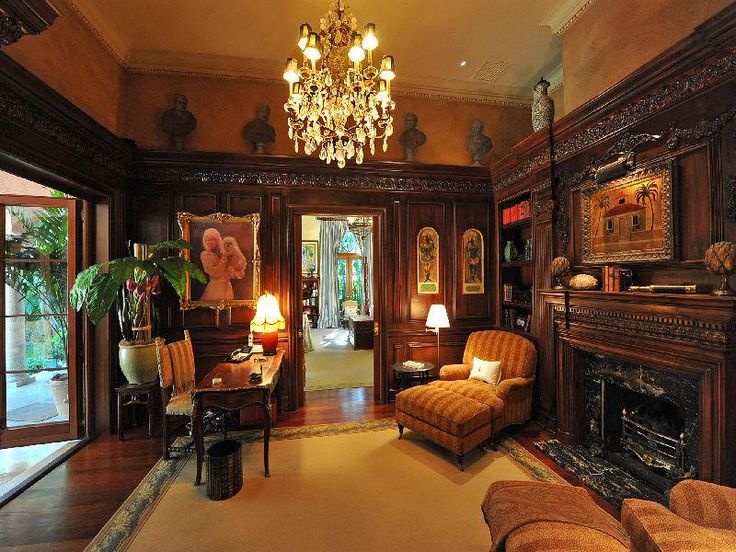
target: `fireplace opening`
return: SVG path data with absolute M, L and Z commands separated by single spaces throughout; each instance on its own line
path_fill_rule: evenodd
M 697 453 L 697 403 L 693 404 L 692 390 L 686 381 L 677 381 L 654 370 L 602 355 L 590 355 L 586 369 L 586 410 L 590 425 L 586 440 L 592 452 L 607 459 L 664 494 L 681 479 L 696 477 Z

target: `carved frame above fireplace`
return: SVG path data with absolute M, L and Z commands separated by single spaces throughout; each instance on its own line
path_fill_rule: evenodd
M 736 347 L 736 299 L 696 295 L 662 295 L 639 293 L 618 293 L 555 291 L 541 291 L 545 305 L 543 317 L 546 327 L 542 331 L 549 334 L 553 349 L 545 351 L 543 361 L 554 365 L 557 412 L 556 425 L 559 439 L 568 444 L 582 444 L 586 431 L 584 375 L 585 352 L 608 355 L 636 363 L 651 369 L 688 377 L 697 382 L 699 423 L 698 440 L 698 478 L 722 484 L 736 485 Z

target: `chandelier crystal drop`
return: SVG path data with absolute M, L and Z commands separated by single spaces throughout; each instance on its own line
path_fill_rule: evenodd
M 378 66 L 374 65 L 374 51 L 378 45 L 374 24 L 368 22 L 362 33 L 358 32 L 357 21 L 347 10 L 343 0 L 335 0 L 320 21 L 320 31 L 315 33 L 307 23 L 301 25 L 297 44 L 303 55 L 302 65 L 294 58 L 288 58 L 283 77 L 289 84 L 290 95 L 283 107 L 288 114 L 289 136 L 294 142 L 295 153 L 299 151 L 299 141 L 303 142 L 303 150 L 308 156 L 317 151 L 319 158 L 329 163 L 335 160 L 339 168 L 343 168 L 348 160 L 354 158 L 359 165 L 363 162 L 366 146 L 374 156 L 376 140 L 382 141 L 383 152 L 387 151 L 388 137 L 393 134 L 392 115 L 395 105 L 391 97 L 391 81 L 395 77 L 394 58 L 384 54 Z

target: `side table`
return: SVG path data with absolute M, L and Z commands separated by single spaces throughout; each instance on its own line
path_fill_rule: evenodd
M 148 435 L 150 439 L 153 434 L 153 428 L 154 408 L 156 400 L 156 393 L 160 387 L 158 379 L 150 382 L 139 384 L 126 384 L 115 388 L 117 396 L 117 428 L 119 440 L 124 440 L 122 417 L 124 408 L 139 405 L 146 406 L 148 413 Z
M 416 384 L 428 384 L 431 378 L 430 373 L 434 368 L 434 363 L 423 361 L 417 361 L 421 363 L 421 367 L 414 367 L 406 366 L 401 362 L 397 362 L 393 364 L 393 386 L 389 391 L 389 397 L 392 393 L 394 397 L 399 392 Z

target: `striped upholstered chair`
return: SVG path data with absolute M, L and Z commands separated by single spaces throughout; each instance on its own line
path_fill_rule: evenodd
M 397 394 L 395 417 L 401 437 L 405 426 L 455 453 L 459 469 L 463 471 L 463 459 L 465 454 L 477 446 L 481 446 L 500 430 L 509 425 L 527 421 L 531 414 L 532 394 L 537 358 L 536 344 L 529 338 L 516 332 L 501 330 L 486 330 L 471 333 L 463 355 L 463 363 L 443 366 L 440 371 L 440 380 L 408 389 Z M 495 385 L 469 378 L 474 356 L 484 360 L 496 360 L 501 362 L 501 380 Z
M 622 523 L 631 538 L 631 550 L 640 552 L 661 551 L 681 552 L 690 551 L 736 551 L 736 489 L 696 480 L 685 480 L 674 486 L 670 494 L 669 509 L 660 504 L 646 500 L 628 499 L 624 500 L 621 516 Z
M 170 437 L 173 433 L 187 423 L 191 419 L 192 409 L 191 391 L 195 383 L 195 365 L 193 349 L 189 331 L 184 330 L 185 339 L 167 344 L 163 338 L 156 338 L 155 342 L 162 397 L 163 412 L 162 419 L 163 453 L 164 459 L 169 460 Z

